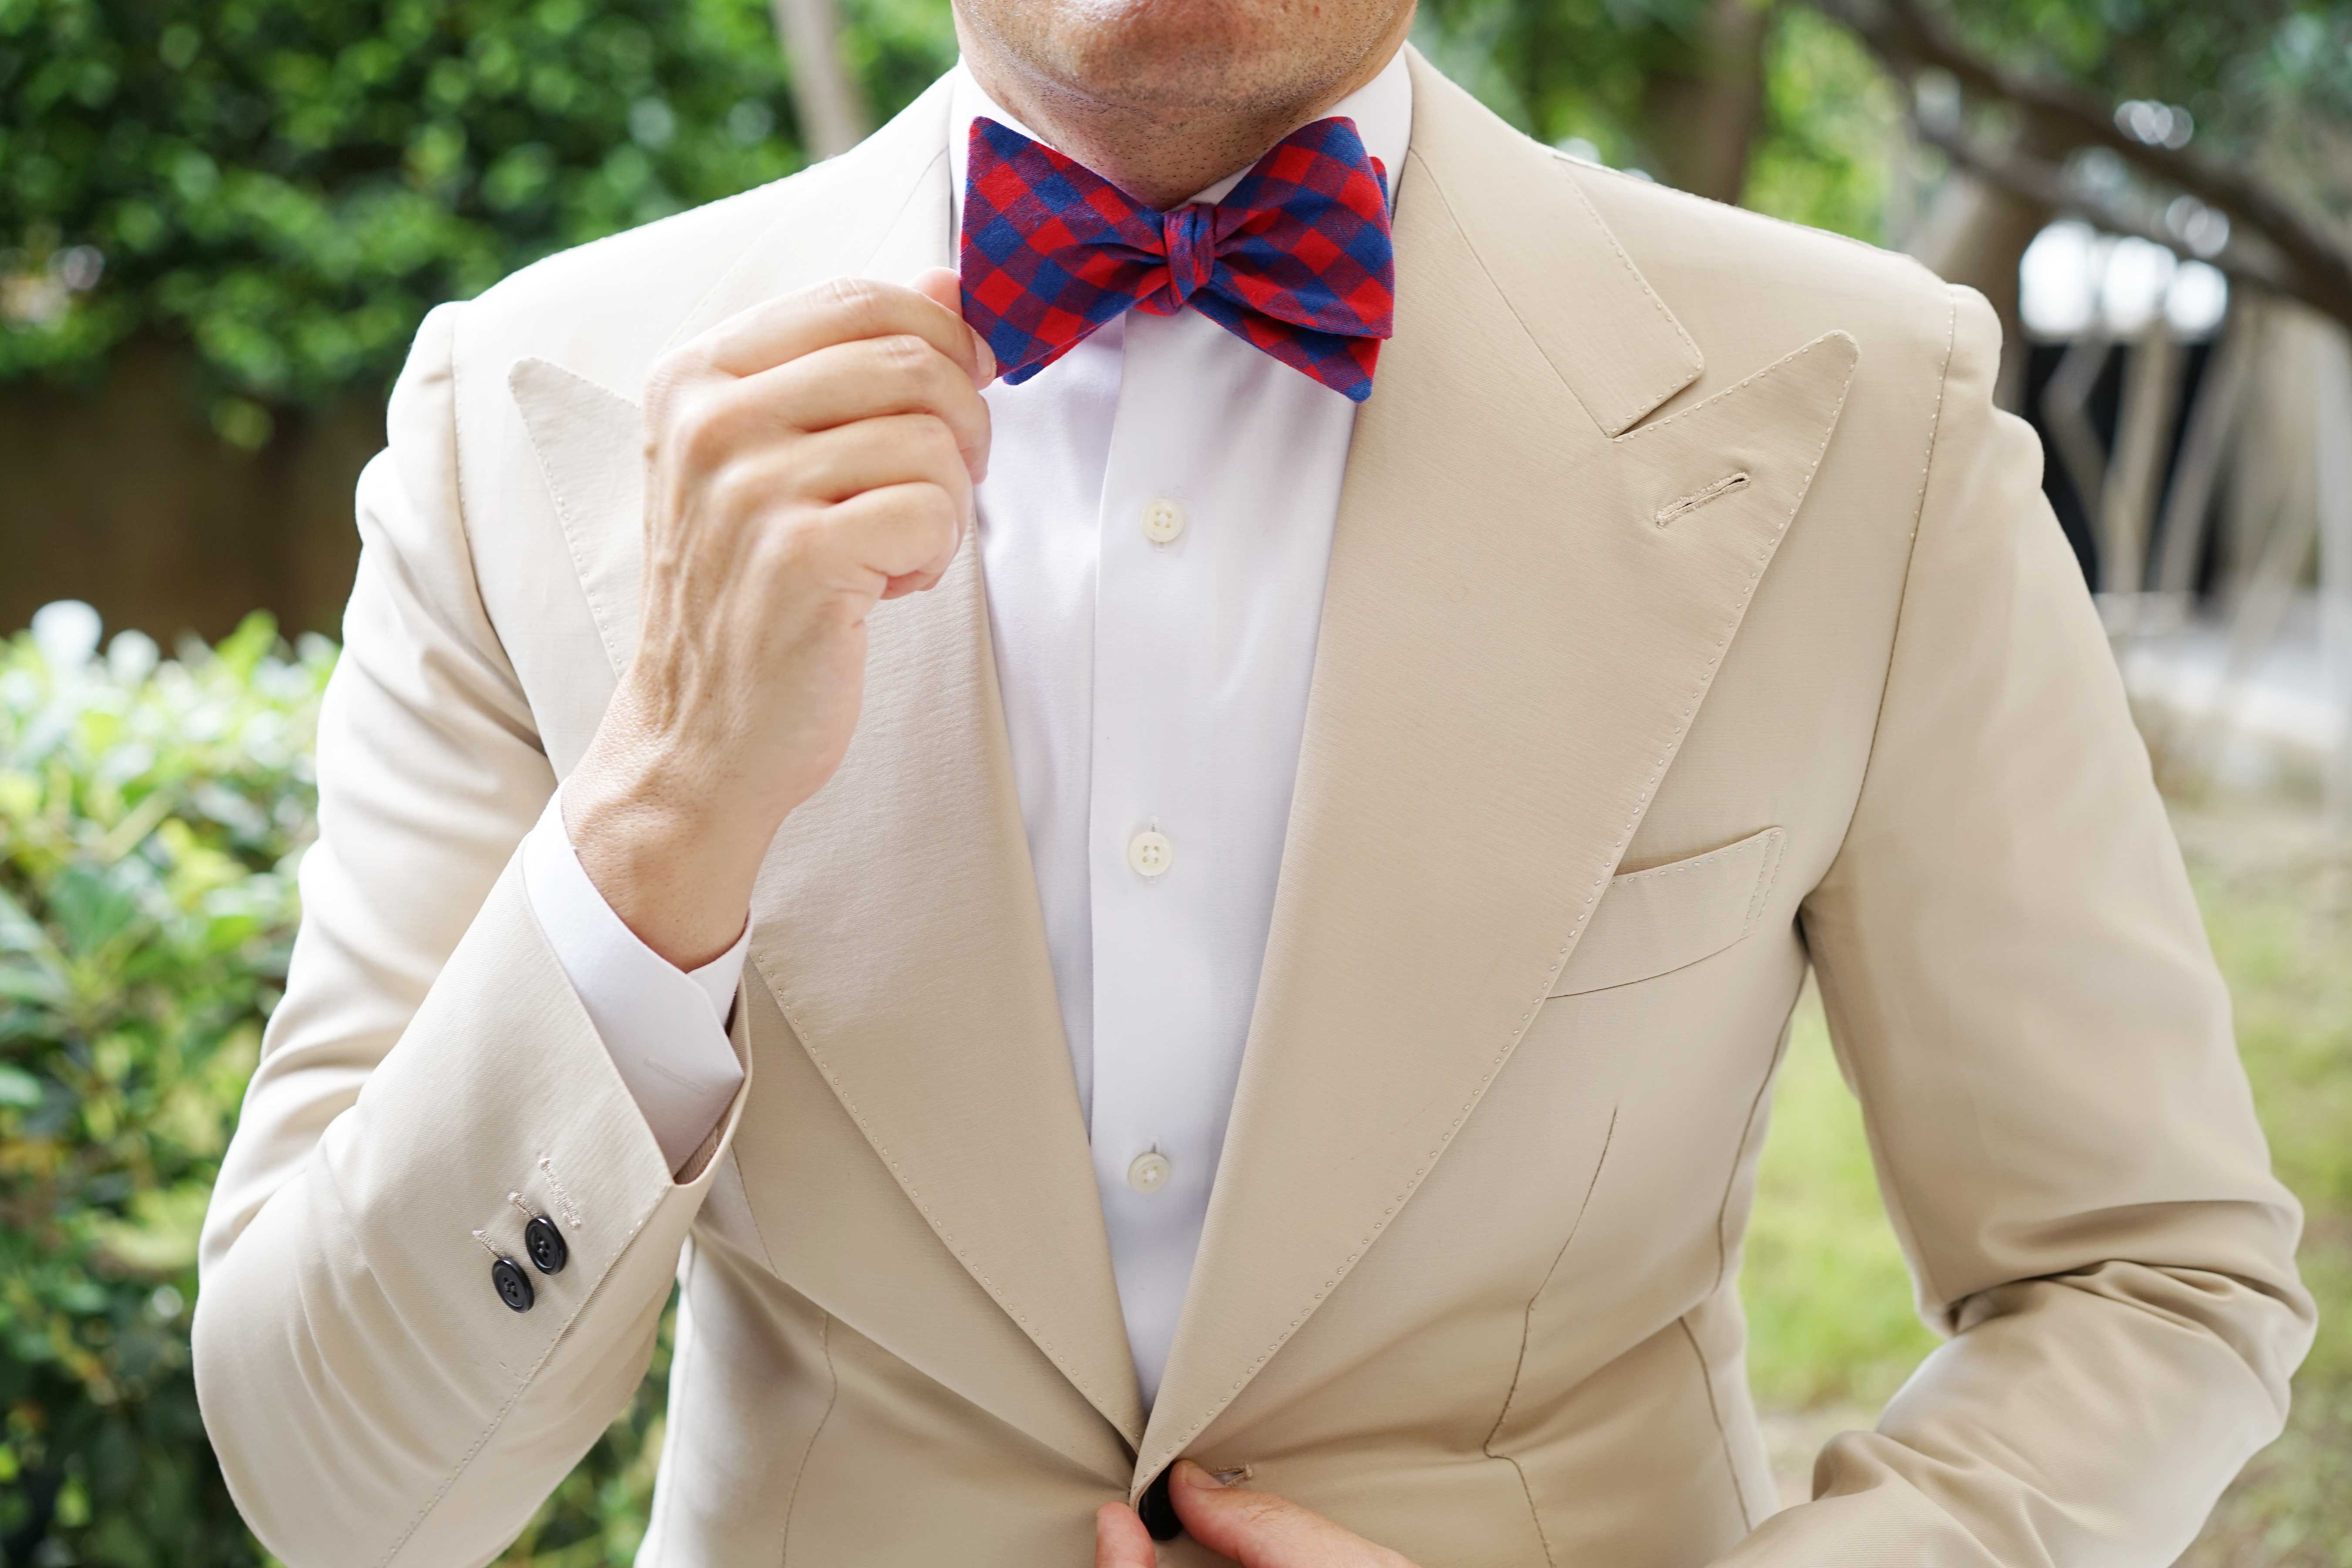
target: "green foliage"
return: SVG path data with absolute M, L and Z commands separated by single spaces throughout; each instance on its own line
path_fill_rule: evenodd
M 1713 0 L 1423 0 L 1416 36 L 1433 58 L 1520 129 L 1556 145 L 1582 145 L 1610 165 L 1655 172 L 1655 148 L 1649 144 L 1658 110 L 1648 99 L 1660 79 L 1698 72 Z M 1778 216 L 1884 243 L 1891 146 L 1901 111 L 1886 79 L 1849 36 L 1808 7 L 1762 2 L 1769 12 L 1761 58 L 1763 101 L 1750 148 L 1746 205 Z
M 1763 125 L 1751 156 L 1742 204 L 1769 215 L 1884 244 L 1895 238 L 1904 216 L 1891 206 L 1896 163 L 1889 155 L 1901 119 L 1899 95 L 1856 40 L 1816 11 L 1792 5 L 1778 11 L 1766 42 Z
M 131 333 L 152 331 L 192 345 L 207 376 L 216 427 L 242 446 L 267 440 L 275 411 L 384 384 L 427 308 L 472 294 L 536 257 L 778 178 L 799 165 L 782 58 L 761 0 L 0 0 L 0 381 L 37 373 L 90 374 Z M 852 48 L 885 103 L 901 102 L 953 57 L 942 6 L 876 0 L 853 33 Z
M 261 615 L 211 649 L 192 642 L 169 662 L 142 634 L 122 633 L 100 656 L 97 619 L 80 605 L 57 605 L 0 650 L 0 1563 L 8 1568 L 247 1568 L 265 1561 L 235 1514 L 202 1432 L 187 1347 L 199 1223 L 270 1010 L 279 996 L 297 914 L 293 863 L 312 835 L 315 791 L 310 756 L 317 706 L 336 650 L 314 637 L 288 650 Z M 502 1560 L 510 1568 L 626 1568 L 643 1535 L 659 1447 L 670 1330 L 665 1321 L 652 1377 Z
M 1944 0 L 1935 5 L 1988 57 L 2076 88 L 2103 101 L 2147 99 L 2189 110 L 2200 152 L 2259 172 L 2324 210 L 2352 218 L 2352 4 L 2331 0 Z M 1582 141 L 1615 166 L 1659 169 L 1654 89 L 1663 79 L 1739 74 L 1728 62 L 1709 62 L 1709 23 L 1725 0 L 1423 0 L 1418 37 L 1437 61 L 1513 122 L 1547 142 Z M 1899 243 L 1914 206 L 1903 186 L 1942 172 L 1940 156 L 1913 156 L 1904 135 L 1902 100 L 1849 36 L 1801 0 L 1750 0 L 1770 15 L 1760 61 L 1763 100 L 1742 202 L 1766 212 L 1881 243 Z M 2121 164 L 2102 153 L 2101 182 L 2126 183 Z
M 97 619 L 79 605 L 57 605 L 0 651 L 0 1537 L 8 1561 L 200 1568 L 254 1560 L 210 1463 L 195 1409 L 186 1345 L 197 1230 L 268 1008 L 276 1000 L 296 915 L 289 860 L 310 832 L 311 716 L 332 656 L 322 642 L 284 658 L 267 617 L 255 617 L 216 647 L 160 664 L 152 642 L 129 632 L 96 658 Z
M 1956 0 L 1951 15 L 1973 44 L 1997 58 L 2086 86 L 2110 102 L 2146 98 L 2189 110 L 2200 152 L 2255 163 L 2294 143 L 2313 153 L 2330 148 L 2340 160 L 2352 130 L 2352 6 L 2336 0 Z M 2342 214 L 2352 202 L 2352 171 L 2309 166 L 2299 173 L 2316 181 L 2315 195 Z M 2271 172 L 2294 180 L 2297 173 L 2275 165 Z
M 1639 164 L 1644 156 L 1641 131 L 1643 92 L 1650 76 L 1685 65 L 1703 36 L 1709 0 L 1421 0 L 1415 36 L 1435 62 L 1510 121 L 1548 142 L 1581 137 L 1613 165 Z

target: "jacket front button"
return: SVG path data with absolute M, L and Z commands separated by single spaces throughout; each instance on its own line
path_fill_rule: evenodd
M 526 1251 L 531 1262 L 542 1274 L 552 1275 L 562 1271 L 568 1261 L 568 1246 L 560 1230 L 551 1219 L 542 1215 L 530 1219 L 524 1230 Z
M 527 1274 L 511 1259 L 501 1257 L 494 1261 L 491 1271 L 493 1284 L 499 1298 L 507 1307 L 519 1313 L 530 1310 L 535 1300 L 535 1289 Z
M 1145 1491 L 1137 1505 L 1139 1516 L 1152 1539 L 1158 1542 L 1170 1542 L 1184 1532 L 1170 1495 L 1170 1471 L 1164 1468 Z

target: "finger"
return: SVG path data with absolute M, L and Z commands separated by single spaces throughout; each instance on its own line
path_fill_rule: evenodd
M 1198 1465 L 1181 1460 L 1171 1479 L 1170 1497 L 1188 1532 L 1202 1545 L 1249 1568 L 1411 1568 L 1402 1557 L 1366 1541 L 1331 1521 L 1272 1493 L 1238 1488 L 1221 1488 Z
M 1096 1568 L 1156 1568 L 1156 1551 L 1148 1532 L 1134 1510 L 1118 1502 L 1104 1505 L 1096 1515 L 1097 1531 Z
M 920 337 L 961 369 L 974 387 L 992 378 L 995 365 L 987 347 L 963 321 L 958 310 L 916 289 L 866 279 L 842 278 L 755 305 L 719 323 L 693 341 L 687 351 L 730 375 L 752 375 L 830 345 L 905 333 Z
M 877 596 L 892 597 L 940 580 L 952 560 L 959 538 L 955 500 L 938 485 L 918 482 L 871 489 L 829 508 L 819 522 L 836 558 L 879 579 Z
M 894 484 L 920 481 L 938 484 L 956 497 L 961 513 L 968 514 L 972 481 L 952 433 L 941 419 L 928 414 L 904 414 L 863 420 L 798 438 L 759 465 L 777 471 L 777 480 L 803 498 L 827 502 L 845 500 L 856 494 Z
M 910 287 L 962 318 L 962 287 L 959 274 L 947 268 L 929 268 L 911 281 Z M 983 386 L 995 378 L 998 368 L 992 349 L 975 329 L 974 338 L 980 371 L 979 383 Z
M 929 484 L 945 490 L 955 504 L 960 524 L 970 518 L 974 486 L 945 425 L 931 416 L 915 415 L 865 421 L 775 444 L 728 460 L 707 485 L 701 510 L 719 526 L 758 529 L 780 516 L 829 507 L 866 492 L 906 484 Z
M 828 429 L 855 421 L 901 414 L 929 414 L 944 421 L 954 433 L 968 468 L 977 477 L 985 471 L 992 426 L 989 407 L 960 370 L 918 336 L 900 334 L 829 346 L 735 384 L 720 418 L 731 423 L 782 425 L 803 430 Z

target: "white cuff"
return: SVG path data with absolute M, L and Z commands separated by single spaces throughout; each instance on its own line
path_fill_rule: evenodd
M 728 952 L 691 973 L 682 971 L 646 947 L 614 913 L 581 866 L 562 820 L 560 790 L 524 841 L 522 869 L 528 902 L 672 1170 L 681 1169 L 723 1115 L 744 1075 L 727 1035 L 727 1020 L 745 960 L 749 926 Z

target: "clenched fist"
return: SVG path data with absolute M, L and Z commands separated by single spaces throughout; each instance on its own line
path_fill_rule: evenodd
M 743 311 L 662 359 L 647 383 L 644 604 L 637 650 L 583 761 L 563 785 L 564 823 L 590 879 L 637 937 L 670 963 L 691 969 L 723 952 L 740 931 L 759 863 L 783 818 L 824 784 L 842 760 L 860 711 L 868 615 L 877 602 L 935 585 L 973 520 L 973 488 L 986 469 L 990 416 L 979 393 L 996 371 L 989 348 L 959 317 L 957 276 L 936 269 L 908 288 L 844 279 Z

